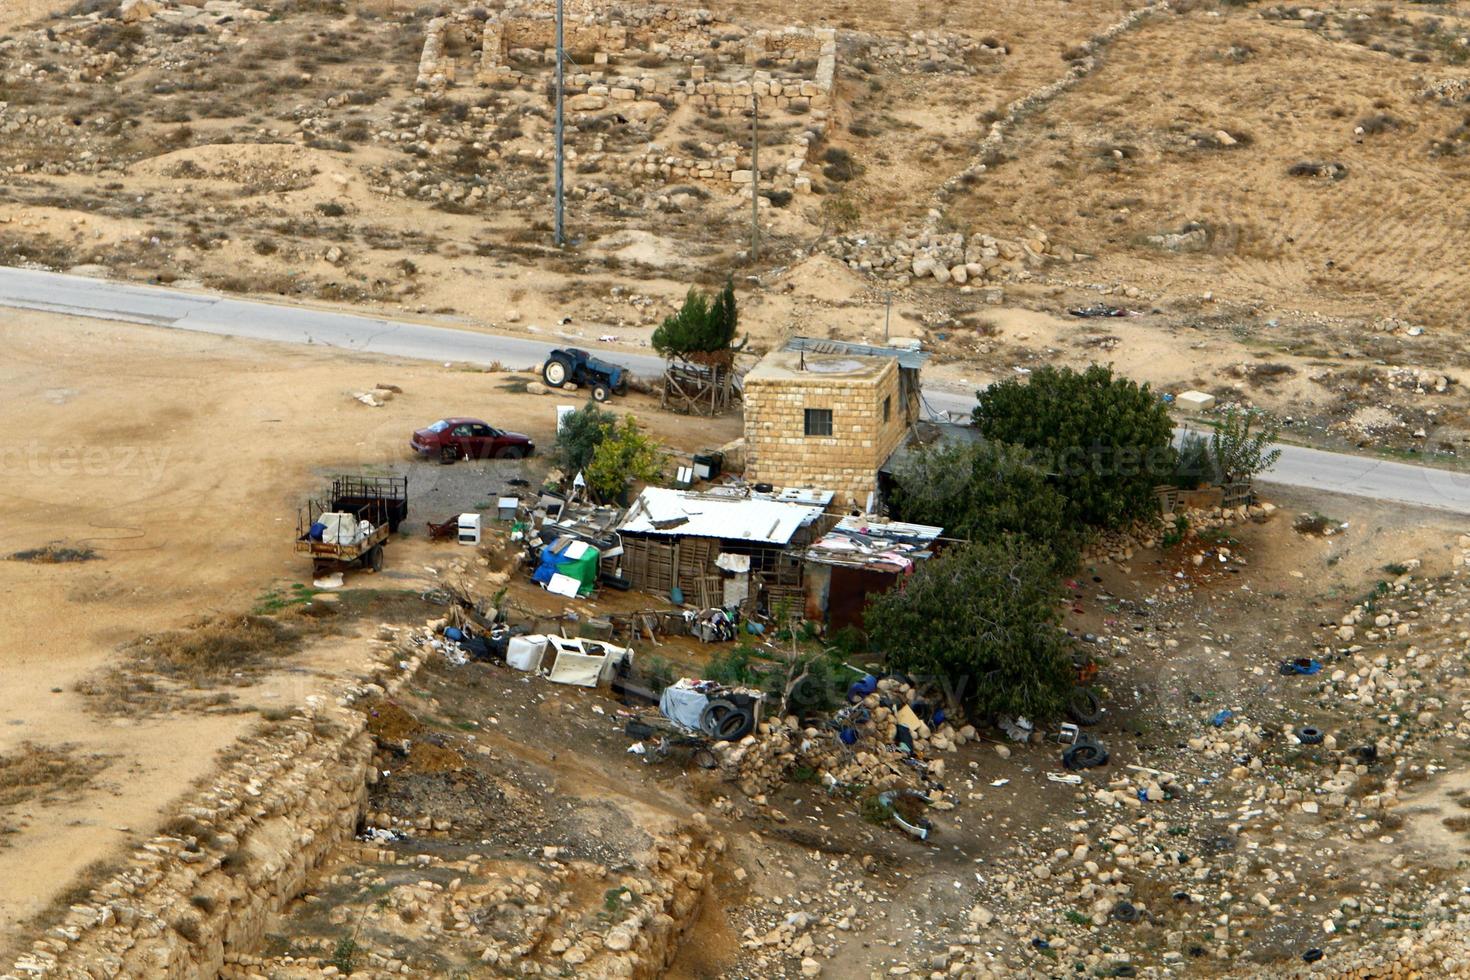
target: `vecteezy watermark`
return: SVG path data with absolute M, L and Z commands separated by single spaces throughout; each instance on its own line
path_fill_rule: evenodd
M 161 482 L 173 451 L 171 447 L 144 447 L 124 445 L 93 445 L 69 446 L 33 440 L 19 445 L 0 444 L 0 479 L 14 479 L 22 477 L 111 477 L 128 479 L 146 487 Z

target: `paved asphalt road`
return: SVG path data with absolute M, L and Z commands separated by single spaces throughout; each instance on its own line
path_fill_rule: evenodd
M 255 302 L 149 286 L 129 285 L 70 275 L 0 268 L 0 305 L 270 341 L 317 344 L 358 352 L 422 359 L 486 364 L 498 362 L 517 369 L 541 364 L 548 349 L 563 343 L 553 335 L 542 341 L 305 308 Z M 1281 458 L 1265 479 L 1283 485 L 1336 492 L 1386 501 L 1470 513 L 1470 474 L 1283 444 Z M 935 411 L 967 411 L 974 398 L 970 394 L 928 389 L 925 403 Z M 658 375 L 664 364 L 658 356 L 617 352 L 609 355 L 638 375 Z

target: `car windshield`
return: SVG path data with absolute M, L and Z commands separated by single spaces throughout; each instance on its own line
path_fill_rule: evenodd
M 428 426 L 428 430 L 437 433 L 445 431 L 449 426 L 449 421 L 441 419 Z

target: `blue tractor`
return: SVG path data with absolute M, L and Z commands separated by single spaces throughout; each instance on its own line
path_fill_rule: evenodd
M 592 398 L 599 403 L 607 401 L 614 393 L 621 395 L 626 394 L 629 374 L 626 368 L 597 359 L 584 349 L 553 349 L 542 366 L 542 378 L 547 385 L 560 389 L 569 383 L 590 388 Z

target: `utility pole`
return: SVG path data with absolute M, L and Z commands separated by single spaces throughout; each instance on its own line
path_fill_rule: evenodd
M 556 0 L 555 49 L 556 64 L 555 75 L 555 201 L 554 240 L 556 247 L 561 248 L 565 243 L 564 198 L 564 67 L 565 61 L 564 38 L 564 0 Z
M 885 294 L 886 305 L 885 310 L 885 331 L 884 335 L 885 343 L 889 340 L 890 334 L 889 332 L 890 324 L 892 299 L 893 295 L 892 291 L 887 291 Z
M 759 97 L 755 89 L 755 81 L 752 77 L 752 209 L 751 254 L 752 261 L 758 260 L 759 254 Z

